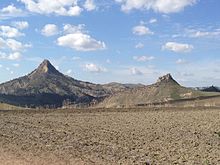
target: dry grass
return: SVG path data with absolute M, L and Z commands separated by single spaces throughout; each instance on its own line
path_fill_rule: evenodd
M 22 108 L 20 107 L 19 107 L 12 105 L 4 103 L 0 103 L 0 110 L 18 110 Z
M 220 110 L 216 109 L 202 110 L 177 109 L 169 110 L 159 110 L 155 111 L 143 109 L 138 111 L 134 109 L 123 112 L 105 111 L 101 112 L 90 110 L 89 112 L 83 111 L 45 111 L 0 111 L 0 164 L 31 164 L 145 164 L 149 163 L 154 164 L 203 164 L 205 165 L 210 164 L 215 165 L 220 164 L 220 139 L 219 135 L 220 127 Z

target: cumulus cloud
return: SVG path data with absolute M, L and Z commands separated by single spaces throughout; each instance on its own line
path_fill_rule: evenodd
M 22 10 L 15 7 L 14 4 L 10 4 L 12 5 L 9 5 L 1 9 L 0 10 L 0 18 L 2 19 L 6 19 L 8 18 L 21 16 L 25 15 L 23 11 Z
M 13 27 L 7 26 L 2 25 L 1 27 L 0 25 L 0 36 L 6 37 L 9 38 L 13 38 L 21 36 L 24 36 L 24 34 L 22 33 L 17 29 Z
M 130 67 L 130 73 L 133 75 L 143 75 L 143 72 L 142 72 L 138 69 L 136 67 L 132 67 L 131 69 Z
M 29 27 L 29 23 L 26 21 L 16 21 L 18 22 L 13 22 L 12 25 L 18 29 L 21 30 L 25 29 Z
M 2 52 L 0 52 L 0 59 L 14 60 L 18 60 L 22 57 L 21 53 L 17 52 L 10 53 L 8 56 L 6 53 Z
M 6 44 L 11 50 L 16 51 L 22 51 L 26 49 L 24 48 L 29 48 L 33 46 L 30 44 L 23 44 L 20 42 L 13 39 L 7 39 L 6 42 Z
M 10 56 L 6 57 L 10 60 L 17 60 L 21 58 L 22 57 L 21 53 L 17 52 L 15 52 L 8 55 Z
M 134 56 L 133 59 L 139 62 L 144 62 L 153 60 L 156 58 L 153 56 Z
M 84 7 L 87 11 L 91 11 L 96 9 L 96 6 L 93 0 L 86 0 L 84 4 Z
M 3 52 L 0 52 L 0 59 L 6 59 L 7 55 Z
M 105 43 L 101 41 L 99 41 L 93 38 L 88 34 L 86 32 L 84 29 L 84 25 L 80 25 L 76 26 L 67 24 L 68 25 L 64 25 L 64 35 L 58 38 L 57 40 L 57 44 L 60 46 L 68 47 L 78 51 L 92 51 L 105 49 L 106 47 Z
M 144 47 L 144 44 L 143 43 L 139 43 L 135 45 L 136 50 L 137 49 L 140 49 Z
M 149 28 L 143 25 L 139 25 L 134 27 L 133 26 L 132 32 L 133 30 L 133 34 L 137 35 L 141 35 L 139 36 L 144 35 L 150 35 L 154 34 Z
M 169 42 L 166 43 L 166 44 L 162 46 L 163 51 L 164 50 L 168 50 L 178 53 L 186 53 L 191 52 L 194 47 L 192 45 L 183 43 Z
M 87 64 L 84 66 L 85 70 L 89 72 L 96 73 L 106 72 L 107 70 L 108 69 L 95 65 L 97 64 L 90 63 L 88 64 Z
M 47 24 L 42 28 L 41 33 L 41 34 L 48 37 L 51 36 L 58 34 L 59 31 L 57 26 L 54 24 Z
M 27 48 L 29 48 L 33 46 L 30 44 L 24 44 L 16 40 L 12 39 L 9 39 L 11 38 L 5 40 L 2 38 L 0 38 L 0 49 L 3 49 L 8 48 L 12 50 L 13 51 L 23 51 Z
M 17 9 L 14 5 L 15 4 L 12 4 L 8 6 L 1 9 L 2 14 L 3 13 L 12 14 L 18 14 L 22 13 L 22 10 L 21 9 Z
M 5 46 L 6 44 L 4 39 L 0 37 L 0 49 L 5 48 Z
M 83 9 L 78 6 L 77 1 L 78 0 L 52 0 L 54 1 L 48 0 L 18 0 L 21 2 L 25 4 L 26 9 L 30 11 L 31 12 L 42 14 L 53 14 L 65 16 L 76 16 L 80 15 Z
M 166 14 L 170 13 L 174 13 L 182 11 L 185 7 L 194 5 L 197 1 L 198 0 L 114 0 L 118 3 L 121 4 L 121 10 L 125 12 L 128 12 L 135 9 L 138 10 L 153 10 L 156 12 L 164 13 Z
M 86 32 L 85 29 L 85 24 L 73 25 L 69 24 L 65 24 L 63 27 L 64 34 L 78 33 L 83 32 L 85 33 Z

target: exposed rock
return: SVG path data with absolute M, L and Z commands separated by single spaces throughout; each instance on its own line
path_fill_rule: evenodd
M 114 84 L 103 85 L 80 81 L 65 75 L 59 72 L 48 60 L 44 60 L 39 66 L 39 67 L 29 74 L 27 75 L 13 80 L 2 84 L 0 84 L 0 101 L 8 103 L 15 105 L 28 106 L 34 106 L 32 107 L 41 106 L 47 106 L 58 107 L 62 106 L 63 102 L 68 103 L 74 106 L 88 106 L 91 104 L 97 103 L 107 96 L 114 94 L 116 92 L 121 91 L 132 88 L 122 84 L 118 84 L 116 89 Z

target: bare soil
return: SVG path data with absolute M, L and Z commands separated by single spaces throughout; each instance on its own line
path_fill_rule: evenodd
M 49 164 L 53 165 L 80 164 L 159 164 L 165 165 L 167 164 L 208 165 L 220 165 L 220 109 L 205 109 L 201 110 L 191 109 L 153 110 L 143 109 L 139 110 L 135 109 L 125 110 L 120 109 L 119 111 L 113 110 L 106 111 L 98 110 L 81 110 L 31 111 L 0 111 L 0 165 L 25 165 L 34 164 L 38 165 Z

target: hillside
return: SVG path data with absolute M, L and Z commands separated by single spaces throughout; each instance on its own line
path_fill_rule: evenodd
M 0 103 L 0 110 L 4 110 L 2 111 L 7 110 L 19 110 L 24 108 L 16 106 L 15 106 L 8 104 L 4 103 Z
M 74 106 L 88 106 L 95 103 L 112 94 L 119 91 L 136 87 L 136 85 L 127 86 L 124 84 L 117 84 L 117 88 L 114 83 L 104 85 L 96 84 L 91 83 L 77 80 L 71 77 L 65 75 L 59 72 L 48 60 L 44 60 L 39 66 L 39 67 L 29 74 L 27 75 L 2 84 L 0 84 L 0 101 L 6 103 L 22 106 L 35 107 L 45 106 L 50 107 L 60 107 L 64 104 L 70 104 Z
M 120 93 L 118 93 L 107 98 L 101 103 L 97 106 L 100 107 L 107 107 L 105 108 L 114 107 L 132 107 L 136 106 L 154 104 L 180 100 L 188 100 L 190 99 L 203 97 L 212 96 L 218 95 L 218 93 L 204 92 L 194 90 L 182 86 L 175 81 L 170 74 L 166 74 L 168 75 L 163 76 L 158 79 L 156 83 L 148 86 L 132 89 L 124 91 Z

